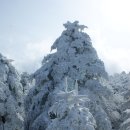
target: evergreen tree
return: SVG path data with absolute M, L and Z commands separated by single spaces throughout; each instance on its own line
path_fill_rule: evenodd
M 102 86 L 99 81 L 100 77 L 107 78 L 108 76 L 105 70 L 103 62 L 98 58 L 96 51 L 93 47 L 89 35 L 83 32 L 83 29 L 87 27 L 83 25 L 79 25 L 77 21 L 73 22 L 74 23 L 68 22 L 64 24 L 65 30 L 61 35 L 54 43 L 51 48 L 52 50 L 56 48 L 56 52 L 48 55 L 44 58 L 42 63 L 42 67 L 33 74 L 36 82 L 34 88 L 32 88 L 27 96 L 25 106 L 26 113 L 25 130 L 42 130 L 50 127 L 49 126 L 52 121 L 48 115 L 48 111 L 53 105 L 55 107 L 56 101 L 64 106 L 66 102 L 61 102 L 59 98 L 55 99 L 55 95 L 59 93 L 64 90 L 64 81 L 65 77 L 68 77 L 68 91 L 72 92 L 74 88 L 74 84 L 76 80 L 79 87 L 79 95 L 87 95 L 90 100 L 89 102 L 85 103 L 83 111 L 88 110 L 87 114 L 92 113 L 92 114 L 96 121 L 97 126 L 97 130 L 111 130 L 112 128 L 111 123 L 109 119 L 111 112 L 115 106 L 109 104 L 113 104 L 112 99 L 111 92 L 106 86 Z M 78 113 L 81 106 L 75 108 L 75 115 L 77 111 Z
M 20 76 L 15 69 L 11 64 L 11 63 L 9 62 L 13 60 L 9 60 L 0 54 L 0 130 L 23 130 L 24 115 L 23 98 L 23 88 L 20 82 Z
M 54 43 L 51 48 L 51 50 L 55 49 L 58 51 L 55 53 L 51 54 L 44 58 L 43 63 L 43 65 L 47 63 L 50 64 L 52 64 L 52 70 L 51 75 L 54 79 L 55 82 L 61 82 L 62 78 L 63 80 L 65 76 L 69 76 L 71 78 L 75 80 L 76 78 L 78 81 L 78 82 L 82 83 L 87 80 L 97 78 L 102 76 L 107 78 L 107 74 L 105 71 L 103 62 L 99 59 L 95 50 L 92 46 L 91 40 L 88 34 L 82 32 L 85 27 L 86 29 L 86 26 L 81 25 L 80 26 L 76 20 L 74 23 L 67 22 L 64 26 L 66 29 L 61 35 Z
M 121 119 L 122 123 L 121 122 L 120 129 L 118 130 L 129 130 L 130 128 L 130 90 L 125 94 L 124 98 L 125 96 L 125 101 L 122 105 L 121 108 L 123 112 L 122 113 Z

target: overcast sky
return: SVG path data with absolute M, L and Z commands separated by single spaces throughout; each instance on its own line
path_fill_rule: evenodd
M 92 38 L 93 44 L 97 51 L 100 58 L 104 61 L 106 69 L 110 74 L 123 71 L 129 72 L 130 68 L 130 6 L 130 0 L 0 0 L 0 52 L 5 56 L 9 58 L 14 59 L 14 63 L 13 63 L 20 72 L 24 71 L 33 72 L 39 67 L 44 56 L 50 51 L 50 47 L 53 43 L 57 37 L 59 37 L 64 28 L 63 28 L 62 24 L 68 21 L 72 21 L 78 20 L 82 24 L 88 26 L 88 32 Z

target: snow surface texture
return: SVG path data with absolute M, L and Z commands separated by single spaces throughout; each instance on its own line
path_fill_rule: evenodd
M 0 54 L 0 130 L 23 130 L 23 124 L 24 118 L 23 120 L 24 115 L 23 110 L 23 90 L 22 86 L 20 82 L 20 76 L 10 62 L 13 60 L 9 60 L 4 57 Z
M 58 50 L 54 53 L 50 54 L 45 57 L 42 63 L 42 67 L 34 73 L 33 77 L 35 78 L 36 82 L 35 86 L 32 88 L 27 96 L 25 104 L 26 115 L 25 126 L 25 130 L 87 130 L 108 130 L 117 129 L 115 125 L 119 121 L 120 115 L 118 108 L 116 104 L 116 99 L 113 95 L 113 89 L 111 85 L 104 79 L 108 79 L 108 76 L 105 70 L 103 62 L 98 58 L 96 51 L 92 46 L 91 40 L 88 34 L 82 32 L 85 26 L 79 25 L 77 21 L 73 22 L 74 23 L 67 22 L 64 26 L 66 29 L 61 35 L 54 43 L 51 48 L 52 50 L 54 49 Z M 75 98 L 80 101 L 82 100 L 82 95 L 88 97 L 84 99 L 84 104 L 80 103 L 77 105 L 74 99 L 69 102 L 64 99 L 68 94 L 70 99 L 73 99 Z M 72 93 L 75 88 L 74 82 L 77 81 L 79 88 L 78 92 L 81 97 Z M 67 77 L 68 86 L 67 91 L 64 89 L 66 76 Z M 55 97 L 59 96 L 59 98 Z

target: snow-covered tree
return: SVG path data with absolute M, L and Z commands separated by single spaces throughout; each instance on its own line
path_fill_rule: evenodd
M 112 130 L 111 120 L 110 122 L 111 116 L 111 112 L 113 112 L 115 108 L 115 105 L 112 100 L 113 99 L 111 90 L 107 87 L 102 85 L 99 81 L 100 77 L 109 78 L 105 70 L 103 62 L 98 58 L 96 51 L 93 47 L 89 35 L 83 32 L 85 26 L 79 25 L 77 21 L 73 22 L 74 23 L 68 22 L 64 24 L 65 30 L 61 35 L 54 43 L 51 48 L 52 50 L 56 48 L 56 52 L 48 55 L 44 58 L 42 63 L 42 67 L 33 74 L 36 82 L 35 87 L 32 88 L 27 96 L 25 105 L 26 113 L 25 130 L 42 130 L 48 128 L 49 130 L 49 126 L 52 121 L 48 114 L 48 110 L 53 106 L 55 106 L 56 101 L 55 97 L 59 92 L 64 90 L 64 81 L 65 77 L 68 77 L 68 90 L 71 91 L 73 90 L 75 80 L 77 80 L 77 84 L 79 85 L 79 95 L 86 95 L 91 100 L 84 104 L 84 111 L 90 110 L 87 112 L 88 116 L 90 112 L 95 119 L 97 126 L 97 130 Z M 80 108 L 76 107 L 75 110 L 75 114 L 78 113 Z M 60 101 L 59 97 L 57 102 L 61 104 L 66 104 L 64 103 Z
M 111 120 L 114 130 L 125 130 L 130 129 L 130 125 L 128 124 L 130 124 L 129 119 L 130 121 L 130 116 L 129 112 L 130 114 L 129 108 L 130 110 L 130 73 L 123 72 L 119 74 L 114 74 L 113 76 L 109 76 L 109 80 L 104 82 L 103 80 L 102 83 L 103 84 L 105 85 L 112 90 L 113 100 L 113 101 L 116 105 L 115 110 L 111 112 L 112 114 L 110 115 L 112 115 L 110 120 Z
M 114 74 L 114 75 L 109 77 L 109 83 L 113 88 L 115 94 L 119 94 L 123 96 L 125 95 L 125 94 L 130 88 L 129 89 L 130 83 L 130 73 L 128 73 L 128 74 L 123 71 L 123 72 L 118 74 Z
M 121 123 L 120 128 L 119 130 L 129 130 L 130 128 L 130 109 L 126 109 L 123 113 L 121 119 L 122 120 L 123 119 L 125 120 Z M 129 105 L 130 105 L 130 104 L 129 103 Z
M 67 22 L 64 26 L 66 29 L 62 34 L 54 43 L 51 48 L 52 50 L 56 48 L 57 52 L 49 55 L 43 59 L 43 65 L 48 63 L 53 65 L 51 76 L 52 74 L 56 82 L 61 82 L 61 78 L 62 79 L 66 76 L 68 76 L 75 80 L 76 78 L 79 82 L 83 83 L 83 79 L 84 80 L 96 78 L 101 76 L 106 77 L 107 77 L 107 73 L 105 71 L 103 62 L 100 60 L 98 58 L 97 54 L 95 50 L 92 46 L 91 40 L 88 34 L 87 34 L 81 31 L 86 27 L 82 25 L 79 25 L 77 21 L 76 21 L 73 23 Z
M 24 115 L 23 106 L 23 88 L 20 82 L 20 76 L 15 69 L 11 64 L 11 60 L 9 60 L 0 54 L 0 130 L 23 130 L 23 126 L 24 118 L 23 120 Z
M 125 94 L 124 98 L 125 96 L 125 101 L 122 105 L 121 108 L 123 112 L 122 111 L 121 121 L 122 121 L 120 126 L 120 130 L 129 130 L 130 128 L 130 90 Z

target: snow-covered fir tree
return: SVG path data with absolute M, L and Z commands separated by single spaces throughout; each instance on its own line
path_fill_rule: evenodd
M 129 130 L 130 128 L 130 88 L 129 90 L 125 95 L 124 97 L 125 101 L 121 106 L 122 114 L 121 119 L 120 130 Z
M 113 121 L 114 122 L 118 120 L 118 116 L 112 116 L 115 115 L 119 115 L 119 112 L 117 111 L 117 107 L 114 101 L 113 92 L 108 86 L 101 83 L 99 78 L 109 78 L 105 70 L 103 62 L 98 58 L 96 51 L 93 47 L 91 40 L 88 34 L 84 33 L 83 30 L 87 27 L 83 25 L 79 25 L 78 21 L 72 22 L 74 23 L 68 22 L 64 24 L 65 30 L 61 35 L 54 43 L 51 48 L 52 50 L 56 48 L 56 52 L 48 55 L 44 58 L 42 63 L 42 67 L 33 74 L 36 82 L 35 86 L 32 88 L 26 98 L 25 106 L 26 114 L 25 126 L 25 130 L 42 130 L 51 129 L 51 125 L 55 127 L 59 128 L 62 124 L 55 126 L 59 120 L 59 117 L 55 123 L 54 123 L 48 114 L 48 110 L 52 108 L 57 105 L 59 105 L 59 109 L 68 104 L 63 100 L 59 100 L 62 98 L 57 98 L 58 100 L 55 99 L 55 96 L 61 92 L 59 91 L 64 91 L 64 81 L 65 77 L 69 77 L 68 80 L 68 90 L 71 92 L 74 88 L 74 84 L 76 80 L 79 87 L 79 95 L 86 95 L 90 101 L 85 102 L 83 106 L 78 106 L 67 112 L 71 114 L 66 117 L 67 124 L 73 119 L 74 119 L 73 115 L 81 116 L 77 113 L 86 114 L 89 118 L 93 117 L 93 120 L 95 120 L 96 130 L 110 130 L 115 129 Z M 67 125 L 63 127 L 70 127 L 67 129 L 74 130 L 71 126 L 67 126 Z M 53 118 L 57 115 L 51 115 Z M 67 109 L 68 111 L 68 106 L 63 110 Z M 69 117 L 72 113 L 72 118 Z M 65 124 L 65 122 L 61 122 Z M 74 129 L 78 129 L 78 127 Z
M 123 72 L 116 74 L 112 75 L 114 76 L 109 76 L 109 80 L 108 81 L 104 80 L 103 79 L 102 84 L 106 85 L 107 87 L 111 89 L 113 94 L 112 94 L 114 98 L 113 97 L 113 102 L 115 102 L 116 106 L 117 106 L 116 111 L 112 113 L 114 118 L 116 119 L 110 121 L 113 122 L 113 125 L 116 130 L 129 130 L 130 128 L 130 110 L 129 112 L 130 108 L 130 73 L 127 73 L 123 71 Z
M 23 88 L 20 82 L 20 76 L 10 62 L 13 61 L 6 58 L 0 54 L 0 130 L 23 130 L 24 120 L 23 101 Z
M 115 94 L 119 94 L 123 96 L 126 94 L 124 93 L 128 93 L 127 92 L 130 88 L 130 73 L 128 73 L 128 74 L 123 71 L 123 72 L 116 74 L 112 75 L 114 76 L 109 76 L 109 83 L 113 88 Z

